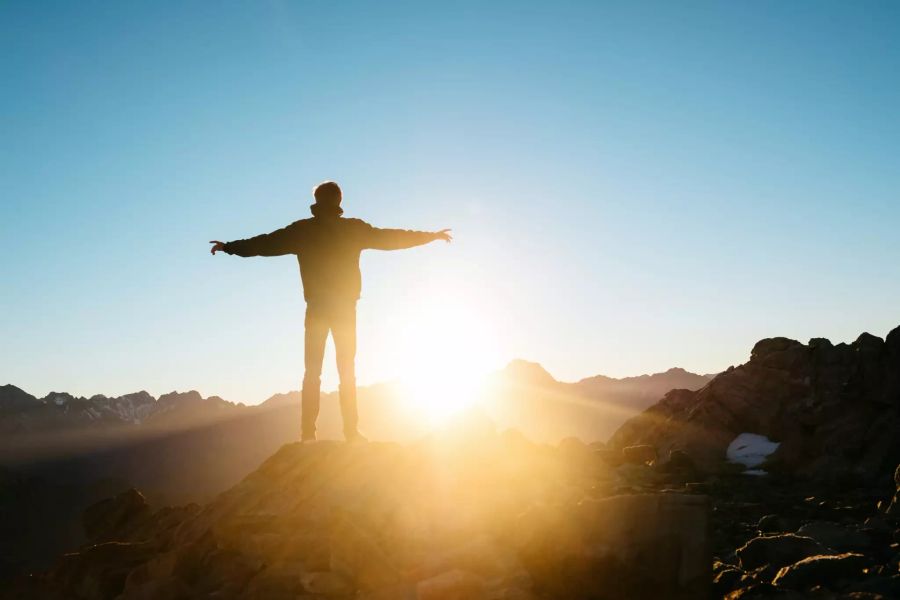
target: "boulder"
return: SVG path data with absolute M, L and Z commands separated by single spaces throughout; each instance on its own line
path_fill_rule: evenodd
M 824 521 L 815 521 L 804 525 L 797 530 L 797 534 L 814 539 L 823 545 L 840 552 L 857 551 L 863 551 L 869 548 L 872 542 L 871 537 L 864 532 L 837 523 Z
M 814 539 L 793 534 L 784 534 L 782 535 L 762 536 L 752 539 L 735 551 L 742 569 L 750 570 L 765 566 L 777 568 L 789 565 L 806 557 L 828 553 L 828 549 L 820 543 Z
M 683 470 L 692 471 L 696 469 L 696 466 L 693 460 L 687 452 L 677 449 L 670 450 L 668 459 L 664 465 L 666 469 L 672 471 Z
M 650 445 L 636 445 L 622 448 L 622 455 L 624 462 L 635 465 L 650 464 L 656 461 L 658 457 L 656 448 Z
M 657 462 L 654 466 L 657 472 L 665 475 L 666 482 L 675 483 L 685 483 L 692 482 L 696 485 L 699 485 L 698 480 L 705 479 L 705 475 L 698 470 L 694 461 L 688 453 L 679 449 L 673 449 L 669 451 L 667 460 L 661 463 Z
M 708 594 L 711 582 L 711 545 L 708 498 L 696 495 L 676 494 L 637 494 L 582 501 L 578 505 L 554 511 L 532 511 L 523 515 L 518 530 L 521 537 L 519 554 L 533 578 L 536 592 L 555 598 L 692 598 Z
M 735 588 L 742 578 L 744 574 L 741 570 L 735 567 L 729 567 L 721 570 L 715 575 L 712 588 L 715 597 L 722 597 Z
M 790 518 L 775 514 L 769 514 L 760 518 L 757 524 L 757 528 L 760 533 L 769 534 L 789 532 L 795 530 L 797 526 L 796 519 Z
M 773 584 L 779 587 L 797 590 L 806 590 L 818 585 L 822 585 L 832 588 L 837 587 L 841 583 L 861 576 L 864 568 L 870 564 L 870 560 L 860 554 L 852 553 L 846 553 L 837 555 L 821 555 L 808 557 L 788 566 L 782 568 L 775 577 Z

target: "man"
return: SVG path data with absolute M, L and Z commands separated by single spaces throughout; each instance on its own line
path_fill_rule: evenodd
M 360 254 L 363 249 L 397 250 L 423 245 L 436 240 L 451 241 L 450 229 L 431 232 L 376 228 L 361 220 L 342 217 L 342 191 L 336 182 L 326 181 L 312 190 L 316 202 L 309 207 L 314 217 L 300 220 L 274 232 L 231 242 L 212 241 L 211 254 L 221 251 L 242 257 L 296 255 L 299 263 L 304 296 L 307 303 L 305 322 L 305 371 L 302 387 L 302 441 L 315 441 L 320 399 L 320 379 L 327 337 L 330 330 L 334 341 L 339 379 L 339 393 L 344 432 L 347 441 L 366 441 L 358 429 L 355 370 L 356 336 L 356 304 L 361 291 Z

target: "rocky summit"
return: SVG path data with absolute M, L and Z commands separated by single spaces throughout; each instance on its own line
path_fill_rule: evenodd
M 678 389 L 620 428 L 607 444 L 566 439 L 555 445 L 536 444 L 512 429 L 498 434 L 490 421 L 475 411 L 445 430 L 409 444 L 317 442 L 285 445 L 243 480 L 208 503 L 153 509 L 135 489 L 93 504 L 82 515 L 88 544 L 59 558 L 50 570 L 0 581 L 0 598 L 84 599 L 231 598 L 370 600 L 481 600 L 665 598 L 887 599 L 900 597 L 900 479 L 897 414 L 900 397 L 900 328 L 881 339 L 865 334 L 851 344 L 833 345 L 821 338 L 804 344 L 784 338 L 765 339 L 755 346 L 748 363 L 724 372 L 696 393 Z
M 286 445 L 248 477 L 204 507 L 195 505 L 151 511 L 136 490 L 94 505 L 86 511 L 84 524 L 93 541 L 75 553 L 65 555 L 47 575 L 22 578 L 6 589 L 16 597 L 69 598 L 308 598 L 422 599 L 637 598 L 693 598 L 707 593 L 712 580 L 709 498 L 695 493 L 660 493 L 635 489 L 591 447 L 572 440 L 555 447 L 534 444 L 514 432 L 496 434 L 488 426 L 470 426 L 413 444 L 323 442 Z
M 895 488 L 900 489 L 900 468 L 889 489 L 865 488 L 826 491 L 811 482 L 788 485 L 773 477 L 750 477 L 737 472 L 704 475 L 684 454 L 651 461 L 639 452 L 621 453 L 569 439 L 554 447 L 532 443 L 513 430 L 500 434 L 471 426 L 412 444 L 322 442 L 285 445 L 250 476 L 203 507 L 195 504 L 152 510 L 139 492 L 132 490 L 96 503 L 84 512 L 83 525 L 92 542 L 60 558 L 50 571 L 2 582 L 0 598 L 101 599 L 223 598 L 333 600 L 483 600 L 665 598 L 751 598 L 886 599 L 900 596 L 900 531 Z

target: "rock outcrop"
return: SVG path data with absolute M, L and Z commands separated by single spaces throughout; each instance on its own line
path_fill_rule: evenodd
M 721 472 L 729 444 L 741 433 L 759 434 L 779 444 L 763 466 L 766 471 L 796 480 L 807 480 L 838 486 L 885 483 L 894 465 L 900 460 L 900 356 L 900 328 L 894 329 L 884 340 L 864 332 L 853 344 L 834 344 L 817 337 L 805 344 L 785 338 L 764 339 L 755 345 L 748 362 L 718 375 L 699 391 L 673 390 L 654 406 L 622 425 L 609 441 L 612 449 L 641 445 L 653 445 L 662 456 L 673 449 L 686 452 L 705 472 Z
M 900 598 L 900 521 L 887 511 L 896 486 L 831 488 L 772 477 L 748 477 L 737 472 L 707 476 L 697 472 L 687 455 L 676 452 L 654 464 L 609 461 L 611 450 L 570 440 L 553 447 L 533 444 L 514 431 L 499 435 L 471 426 L 463 432 L 410 445 L 321 443 L 286 445 L 243 481 L 202 508 L 196 505 L 152 511 L 134 489 L 95 504 L 84 513 L 84 525 L 94 539 L 77 552 L 63 556 L 48 574 L 0 583 L 0 598 L 152 599 L 157 598 L 445 599 L 726 598 Z
M 518 435 L 480 432 L 475 440 L 468 429 L 408 446 L 387 443 L 351 444 L 324 442 L 286 445 L 256 471 L 208 505 L 148 512 L 136 491 L 91 506 L 84 523 L 97 538 L 78 552 L 66 555 L 44 580 L 43 593 L 83 599 L 183 597 L 252 598 L 472 599 L 591 598 L 693 598 L 707 593 L 711 582 L 711 543 L 708 497 L 682 493 L 618 494 L 623 482 L 619 473 L 601 461 L 589 446 L 570 443 L 555 448 L 533 444 Z
M 167 393 L 156 399 L 145 391 L 114 397 L 99 395 L 86 398 L 55 391 L 39 399 L 12 385 L 0 386 L 0 477 L 6 501 L 4 511 L 25 516 L 0 534 L 0 579 L 8 573 L 47 568 L 59 553 L 73 550 L 85 541 L 78 526 L 80 511 L 100 498 L 132 487 L 140 489 L 152 506 L 193 502 L 205 503 L 242 479 L 282 446 L 300 436 L 300 392 L 276 395 L 260 405 L 248 406 L 227 402 L 215 396 L 204 398 L 196 391 Z M 701 387 L 708 378 L 676 369 L 654 375 L 617 379 L 598 376 L 575 383 L 558 382 L 539 366 L 518 361 L 493 381 L 497 411 L 493 420 L 528 431 L 529 438 L 553 443 L 576 434 L 587 440 L 604 438 L 628 417 L 648 407 L 672 387 Z M 406 391 L 397 384 L 376 384 L 359 388 L 359 410 L 367 435 L 374 439 L 414 443 L 435 425 L 411 407 Z M 336 393 L 324 394 L 319 422 L 319 438 L 342 438 L 342 428 Z M 51 508 L 65 496 L 66 508 Z

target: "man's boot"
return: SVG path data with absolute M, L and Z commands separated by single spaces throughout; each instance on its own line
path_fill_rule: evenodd
M 301 441 L 306 442 L 311 442 L 316 440 L 316 423 L 319 411 L 320 401 L 320 378 L 312 378 L 308 379 L 304 378 L 301 396 L 301 412 L 302 434 Z
M 340 384 L 339 389 L 340 404 L 342 416 L 344 433 L 346 441 L 351 442 L 363 442 L 368 441 L 358 430 L 358 416 L 356 392 L 356 385 L 355 384 Z

